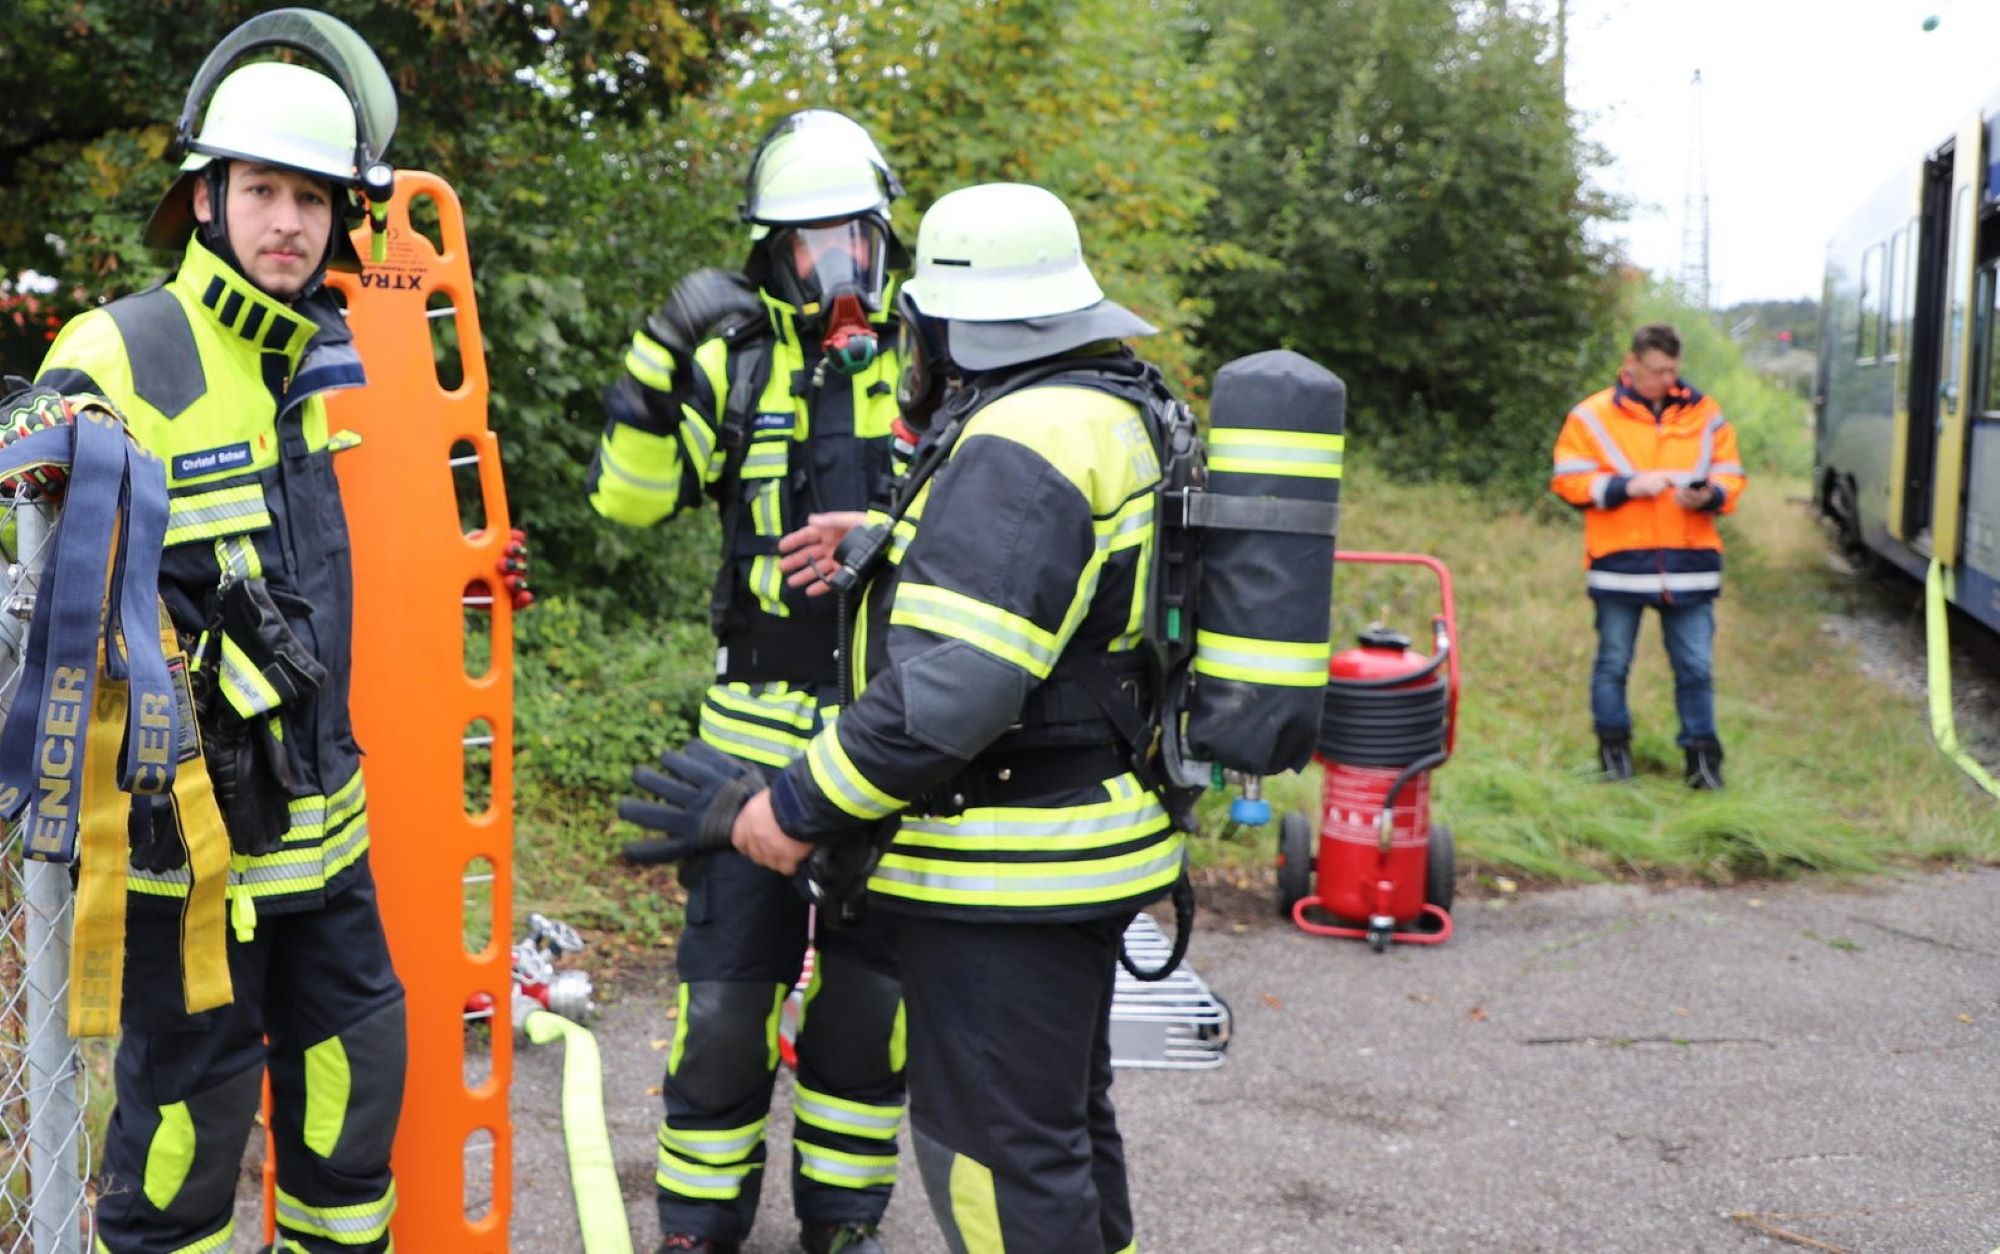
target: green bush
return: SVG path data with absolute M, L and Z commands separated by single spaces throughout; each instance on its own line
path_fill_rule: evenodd
M 629 789 L 630 768 L 695 735 L 698 702 L 712 675 L 713 642 L 705 621 L 617 625 L 575 600 L 553 595 L 517 619 L 515 685 L 517 807 L 522 813 L 551 814 L 582 806 L 608 815 L 614 799 Z

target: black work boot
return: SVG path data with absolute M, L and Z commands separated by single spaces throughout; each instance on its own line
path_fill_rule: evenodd
M 800 1246 L 808 1254 L 884 1254 L 884 1247 L 877 1236 L 875 1224 L 858 1221 L 846 1221 L 832 1224 L 803 1223 L 800 1232 Z
M 1602 773 L 1607 782 L 1619 782 L 1628 781 L 1633 777 L 1634 767 L 1629 734 L 1613 734 L 1599 733 L 1599 760 Z
M 655 1254 L 737 1254 L 740 1247 L 736 1242 L 725 1242 L 684 1233 L 666 1234 Z
M 1685 748 L 1685 782 L 1691 788 L 1699 790 L 1720 790 L 1724 785 L 1722 767 L 1724 753 L 1718 741 L 1711 739 L 1693 742 Z

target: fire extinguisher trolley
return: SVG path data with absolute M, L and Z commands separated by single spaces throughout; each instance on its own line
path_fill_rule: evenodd
M 1417 554 L 1340 551 L 1335 563 L 1423 566 L 1439 579 L 1440 611 L 1432 619 L 1433 653 L 1412 652 L 1410 638 L 1376 623 L 1359 636 L 1358 646 L 1332 655 L 1316 754 L 1325 772 L 1317 843 L 1308 815 L 1286 814 L 1280 824 L 1277 887 L 1280 913 L 1315 935 L 1367 940 L 1378 953 L 1391 942 L 1437 944 L 1450 937 L 1455 861 L 1450 831 L 1430 821 L 1430 773 L 1447 761 L 1455 743 L 1459 672 L 1454 601 L 1449 571 L 1435 558 Z

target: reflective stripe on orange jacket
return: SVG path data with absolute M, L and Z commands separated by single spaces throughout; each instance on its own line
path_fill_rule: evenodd
M 1735 510 L 1746 482 L 1734 432 L 1715 400 L 1678 381 L 1656 417 L 1647 403 L 1626 389 L 1622 376 L 1619 383 L 1584 400 L 1568 415 L 1555 449 L 1551 490 L 1584 513 L 1587 580 L 1592 597 L 1682 602 L 1712 598 L 1721 590 L 1722 544 L 1714 516 Z M 1635 474 L 1666 470 L 1678 486 L 1704 480 L 1720 490 L 1722 496 L 1707 508 L 1687 510 L 1668 491 L 1651 498 L 1632 498 L 1627 489 Z

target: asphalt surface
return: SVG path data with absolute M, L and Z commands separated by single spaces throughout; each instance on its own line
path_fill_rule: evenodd
M 1978 870 L 1845 885 L 1771 885 L 1722 890 L 1593 887 L 1461 903 L 1450 943 L 1376 955 L 1359 943 L 1312 938 L 1275 922 L 1214 923 L 1197 935 L 1190 960 L 1236 1015 L 1226 1064 L 1210 1072 L 1121 1071 L 1114 1092 L 1128 1149 L 1141 1248 L 1149 1251 L 1702 1250 L 1994 1251 L 2000 1239 L 2000 870 Z M 636 1250 L 659 1240 L 650 1199 L 657 1096 L 672 998 L 664 982 L 645 996 L 632 986 L 596 1019 L 613 1144 Z M 581 1250 L 558 1118 L 561 1050 L 522 1045 L 515 1055 L 513 1249 L 524 1254 Z M 944 1248 L 913 1172 L 891 1206 L 882 1235 L 899 1254 Z M 748 1253 L 795 1250 L 786 1173 L 773 1171 Z M 772 1163 L 789 1163 L 787 1088 L 772 1117 Z

